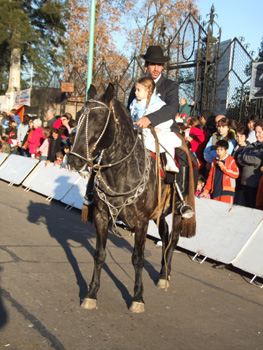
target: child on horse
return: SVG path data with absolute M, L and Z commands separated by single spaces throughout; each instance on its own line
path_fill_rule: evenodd
M 130 110 L 133 121 L 135 123 L 141 118 L 146 115 L 160 109 L 166 103 L 160 99 L 158 95 L 154 93 L 155 88 L 155 84 L 154 80 L 150 77 L 143 77 L 136 82 L 135 87 L 135 92 L 136 98 L 132 102 L 130 106 Z M 165 152 L 167 162 L 166 167 L 166 171 L 178 173 L 179 170 L 174 160 L 174 148 L 182 146 L 182 141 L 177 137 L 175 133 L 171 132 L 171 127 L 174 121 L 172 119 L 165 122 L 158 124 L 154 129 L 157 135 L 158 140 L 160 144 L 160 153 Z M 142 131 L 144 139 L 145 147 L 151 151 L 156 153 L 155 139 L 150 129 L 144 128 Z
M 155 92 L 155 81 L 150 77 L 143 77 L 135 83 L 135 98 L 130 105 L 130 111 L 134 124 L 141 118 L 149 114 L 158 110 L 166 104 Z M 155 130 L 160 146 L 160 152 L 166 154 L 166 165 L 165 170 L 174 173 L 179 173 L 179 170 L 174 160 L 175 148 L 180 147 L 182 143 L 181 139 L 173 132 L 170 130 L 175 120 L 171 119 L 155 126 L 154 130 Z M 176 189 L 180 200 L 177 206 L 178 210 L 184 218 L 191 218 L 194 214 L 192 208 L 186 205 L 184 201 L 183 196 L 179 187 L 175 181 Z M 149 128 L 143 128 L 142 130 L 145 146 L 149 151 L 156 153 L 156 144 L 154 136 Z

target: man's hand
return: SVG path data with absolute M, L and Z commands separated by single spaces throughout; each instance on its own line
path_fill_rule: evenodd
M 143 128 L 147 128 L 150 124 L 151 123 L 149 119 L 146 117 L 144 117 L 140 119 L 135 123 L 133 124 L 136 125 L 139 127 Z

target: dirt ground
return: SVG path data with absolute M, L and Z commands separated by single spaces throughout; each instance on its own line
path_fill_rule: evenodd
M 263 289 L 254 287 L 248 283 L 251 277 L 234 270 L 212 268 L 213 262 L 207 261 L 201 265 L 191 260 L 192 253 L 175 249 L 171 285 L 167 292 L 156 287 L 160 267 L 161 249 L 153 240 L 147 239 L 145 255 L 144 285 L 145 313 L 133 314 L 127 310 L 131 302 L 134 278 L 131 256 L 133 244 L 133 237 L 119 238 L 110 233 L 107 246 L 107 259 L 102 273 L 101 286 L 98 296 L 98 307 L 94 310 L 84 310 L 80 308 L 80 301 L 84 295 L 92 275 L 95 238 L 94 227 L 81 223 L 79 210 L 66 211 L 63 204 L 54 201 L 49 204 L 44 197 L 32 192 L 24 192 L 22 187 L 9 187 L 6 182 L 0 181 L 1 196 L 0 201 L 1 220 L 0 267 L 0 349 L 29 350 L 55 349 L 102 350 L 168 349 L 187 350 L 195 349 L 254 350 L 263 348 Z

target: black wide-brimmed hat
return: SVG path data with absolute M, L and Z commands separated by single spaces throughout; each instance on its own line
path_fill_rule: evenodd
M 164 56 L 162 48 L 159 46 L 149 46 L 145 55 L 141 55 L 141 57 L 145 60 L 149 62 L 156 63 L 164 63 L 170 60 L 171 59 L 167 56 Z

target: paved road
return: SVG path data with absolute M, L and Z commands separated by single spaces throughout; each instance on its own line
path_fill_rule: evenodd
M 49 349 L 107 350 L 164 349 L 188 350 L 195 349 L 254 350 L 263 348 L 263 289 L 255 288 L 248 283 L 249 278 L 241 275 L 236 271 L 212 269 L 212 262 L 206 262 L 202 265 L 192 262 L 189 253 L 175 250 L 171 286 L 168 292 L 156 288 L 161 250 L 151 239 L 147 240 L 145 256 L 144 284 L 146 307 L 146 312 L 142 314 L 132 314 L 127 310 L 130 304 L 134 278 L 131 256 L 133 237 L 118 238 L 110 233 L 107 248 L 107 260 L 103 271 L 97 310 L 84 310 L 80 308 L 80 300 L 85 293 L 92 274 L 95 239 L 94 227 L 80 223 L 80 213 L 76 210 L 66 211 L 63 205 L 57 202 L 47 203 L 44 197 L 32 192 L 26 193 L 22 187 L 9 187 L 6 182 L 0 181 L 1 198 L 0 203 L 1 220 L 0 263 L 0 349 L 28 350 Z

